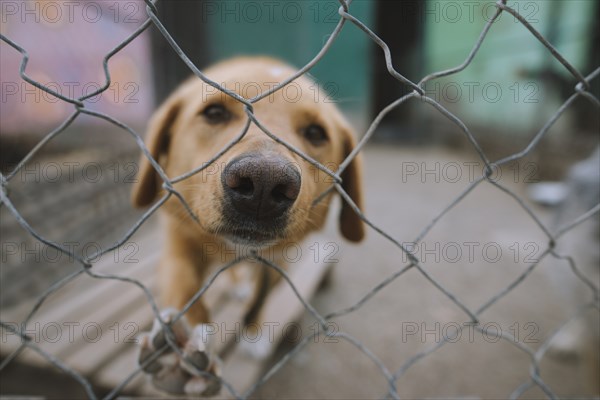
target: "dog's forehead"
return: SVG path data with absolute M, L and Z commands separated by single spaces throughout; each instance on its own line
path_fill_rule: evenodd
M 239 58 L 215 65 L 206 71 L 206 75 L 212 80 L 233 90 L 255 85 L 267 90 L 281 83 L 294 75 L 298 70 L 280 61 L 264 57 L 249 57 L 247 58 Z M 293 81 L 297 84 L 302 85 L 309 85 L 313 83 L 308 77 L 302 76 Z
M 266 57 L 239 57 L 216 64 L 204 71 L 209 78 L 227 90 L 234 92 L 247 99 L 252 99 L 274 89 L 297 73 L 297 69 L 278 60 Z M 338 119 L 338 113 L 329 96 L 310 76 L 304 74 L 290 82 L 284 87 L 270 94 L 254 104 L 254 111 L 259 115 L 271 119 L 292 114 L 295 119 L 301 118 L 310 119 L 325 124 L 330 120 L 333 125 Z M 190 98 L 197 99 L 192 102 L 191 110 L 197 110 L 205 104 L 216 100 L 225 103 L 236 105 L 238 101 L 198 79 L 197 83 L 201 87 L 195 86 L 189 90 Z

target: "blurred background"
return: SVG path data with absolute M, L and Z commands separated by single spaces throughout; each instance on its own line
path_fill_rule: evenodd
M 129 194 L 136 175 L 139 150 L 131 135 L 104 120 L 81 114 L 65 131 L 53 139 L 6 184 L 11 201 L 36 232 L 85 256 L 120 239 L 143 213 L 129 206 Z M 490 160 L 496 160 L 521 151 L 573 93 L 577 81 L 523 25 L 506 12 L 493 25 L 472 63 L 462 72 L 426 83 L 426 93 L 462 119 Z M 367 217 L 401 243 L 409 243 L 482 172 L 484 165 L 462 131 L 433 107 L 414 98 L 387 114 L 365 149 Z M 487 183 L 480 185 L 434 226 L 416 252 L 428 272 L 474 310 L 507 285 L 543 254 L 549 239 L 512 197 Z M 77 98 L 100 88 L 106 82 L 102 62 L 107 54 L 143 24 L 147 16 L 143 0 L 103 1 L 1 1 L 0 32 L 27 51 L 26 75 L 66 96 Z M 177 1 L 158 1 L 158 17 L 193 62 L 201 68 L 230 56 L 256 54 L 277 56 L 301 68 L 317 54 L 338 22 L 337 1 Z M 597 105 L 579 96 L 528 155 L 497 170 L 497 180 L 520 196 L 552 232 L 598 204 L 598 169 L 593 154 L 599 143 L 600 120 Z M 383 39 L 391 51 L 394 69 L 413 81 L 463 63 L 495 8 L 492 1 L 381 1 L 353 0 L 349 11 Z M 360 339 L 394 372 L 413 356 L 439 342 L 440 327 L 469 319 L 416 271 L 409 271 L 359 310 L 335 322 Z M 513 346 L 479 337 L 450 344 L 417 363 L 398 381 L 400 396 L 410 398 L 437 397 L 504 398 L 528 378 L 529 358 Z M 111 84 L 107 90 L 85 102 L 86 107 L 109 115 L 143 134 L 149 115 L 190 72 L 153 25 L 110 59 Z M 383 108 L 412 90 L 388 74 L 383 52 L 366 34 L 348 21 L 330 50 L 309 73 L 349 117 L 360 137 Z M 526 281 L 484 314 L 483 321 L 496 324 L 536 349 L 592 295 L 563 261 L 545 258 Z M 293 359 L 256 394 L 264 398 L 373 398 L 383 395 L 386 382 L 364 355 L 352 352 L 346 344 L 316 344 Z M 73 106 L 30 85 L 18 76 L 24 56 L 4 42 L 0 43 L 1 104 L 0 109 L 0 169 L 5 176 L 47 134 L 59 126 L 74 112 Z M 37 242 L 3 206 L 1 220 L 0 310 L 4 321 L 20 322 L 40 295 L 52 284 L 79 268 L 77 263 Z M 585 76 L 600 66 L 600 4 L 592 0 L 522 1 L 508 2 Z M 351 305 L 378 283 L 408 263 L 399 250 L 372 229 L 365 244 L 345 245 L 330 223 L 327 234 L 341 245 L 340 260 L 326 289 L 318 292 L 313 304 L 324 313 Z M 542 378 L 558 395 L 570 397 L 599 397 L 598 312 L 585 312 L 568 330 L 575 331 L 542 360 Z M 24 354 L 2 371 L 0 393 L 79 397 L 77 383 L 42 362 L 34 362 Z M 598 285 L 598 214 L 561 239 L 561 249 L 572 253 L 587 278 Z M 152 266 L 156 259 L 154 217 L 132 239 L 131 247 L 102 261 L 106 267 L 127 275 L 127 258 Z M 102 392 L 110 389 L 121 375 L 102 372 L 116 354 L 111 353 L 84 371 Z M 70 295 L 50 299 L 54 307 L 77 300 L 82 290 L 92 290 L 94 282 L 82 282 L 82 289 L 71 288 Z M 74 359 L 77 352 L 66 345 L 56 347 L 57 356 Z M 448 244 L 458 244 L 463 257 L 443 257 Z M 141 293 L 122 309 L 147 308 Z M 496 259 L 479 250 L 492 246 L 504 255 Z M 3 331 L 2 358 L 12 348 Z M 590 92 L 599 98 L 599 78 L 592 81 Z M 477 242 L 475 257 L 466 257 L 471 242 Z M 537 398 L 543 394 L 535 387 L 523 396 Z M 136 394 L 141 382 L 128 386 L 125 393 Z M 407 327 L 419 327 L 420 333 L 405 337 Z M 105 333 L 119 319 L 102 321 Z M 136 324 L 148 326 L 148 311 Z M 31 376 L 38 376 L 39 388 L 31 388 Z M 64 385 L 43 385 L 64 378 Z

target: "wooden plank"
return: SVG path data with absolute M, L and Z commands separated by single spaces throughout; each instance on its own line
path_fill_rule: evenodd
M 104 340 L 111 335 L 110 326 L 121 318 L 127 318 L 127 305 L 138 300 L 138 307 L 142 306 L 145 297 L 141 290 L 128 283 L 107 279 L 98 279 L 85 275 L 69 283 L 48 298 L 34 316 L 28 325 L 28 329 L 33 335 L 36 342 L 41 348 L 62 359 L 93 343 L 87 343 L 86 334 L 94 335 L 96 325 L 102 329 Z M 133 278 L 141 281 L 148 286 L 152 283 L 153 269 L 158 259 L 159 249 L 153 244 L 158 235 L 146 235 L 139 244 L 139 248 L 149 255 L 136 264 L 120 262 L 115 263 L 111 257 L 99 261 L 93 268 L 95 272 Z M 3 321 L 19 324 L 25 314 L 29 313 L 36 299 L 18 307 L 2 310 Z M 3 335 L 9 337 L 0 344 L 0 351 L 3 355 L 8 354 L 18 347 L 21 341 L 14 335 Z M 31 352 L 27 352 L 20 356 L 19 360 L 39 365 L 40 359 Z M 91 357 L 88 361 L 84 361 L 85 365 L 92 365 L 95 358 Z M 75 358 L 70 358 L 68 364 L 80 362 Z M 85 326 L 91 323 L 95 326 Z
M 113 388 L 120 384 L 134 371 L 138 368 L 137 358 L 139 349 L 137 345 L 133 345 L 119 350 L 120 352 L 119 356 L 114 358 L 112 362 L 106 365 L 95 373 L 90 376 L 91 381 L 103 386 Z M 146 387 L 151 387 L 149 380 L 144 373 L 139 373 L 125 386 L 124 390 L 131 392 L 142 393 Z
M 149 330 L 154 316 L 143 292 L 129 283 L 111 280 L 98 280 L 87 277 L 62 289 L 63 294 L 46 302 L 32 322 L 43 326 L 53 323 L 75 322 L 79 328 L 71 340 L 64 331 L 60 341 L 40 344 L 43 348 L 95 382 L 114 387 L 137 368 L 138 345 L 124 341 L 126 333 L 131 333 L 131 325 L 140 333 Z M 271 357 L 284 336 L 283 328 L 289 323 L 299 320 L 305 309 L 287 282 L 282 279 L 266 298 L 263 310 L 263 321 L 278 322 L 273 328 L 272 340 L 262 340 L 252 346 L 235 346 L 224 360 L 223 377 L 242 393 L 259 379 Z M 206 293 L 205 300 L 209 309 L 213 311 L 213 321 L 225 327 L 241 327 L 244 316 L 250 306 L 251 294 L 245 297 L 236 294 L 235 281 L 230 273 L 223 273 Z M 97 264 L 97 271 L 135 278 L 152 290 L 155 277 L 153 269 L 157 262 L 159 253 L 155 234 L 143 238 L 143 248 L 146 255 L 141 262 L 132 266 L 108 261 Z M 303 299 L 310 300 L 329 269 L 329 265 L 315 262 L 307 257 L 301 262 L 292 264 L 288 274 Z M 143 374 L 138 374 L 126 388 L 154 396 L 158 394 Z M 103 332 L 97 342 L 92 343 L 82 335 L 81 328 L 88 323 L 98 324 Z M 217 354 L 222 354 L 236 335 L 229 334 L 214 342 L 212 348 Z M 47 365 L 46 361 L 30 350 L 20 356 L 20 360 L 39 365 Z M 17 347 L 21 341 L 15 336 L 3 339 L 1 349 L 3 354 Z M 245 277 L 240 280 L 246 286 L 254 264 L 236 266 L 237 275 Z M 123 325 L 132 322 L 128 329 Z M 228 397 L 223 390 L 221 396 Z M 115 340 L 117 332 L 120 336 Z
M 213 321 L 218 321 L 219 324 L 223 323 L 230 326 L 241 321 L 250 305 L 250 298 L 231 297 L 232 278 L 226 275 L 222 275 L 206 294 L 213 293 L 210 299 L 205 299 L 214 313 Z M 101 366 L 92 376 L 94 381 L 113 388 L 119 384 L 138 367 L 137 359 L 140 347 L 126 345 L 119 349 L 119 354 L 114 357 L 111 362 Z M 158 396 L 162 394 L 151 385 L 147 376 L 139 373 L 126 387 L 130 391 L 135 391 L 148 396 Z M 148 309 L 144 317 L 147 323 L 142 331 L 149 331 L 154 316 Z M 226 347 L 227 342 L 215 342 L 211 350 L 218 354 Z M 241 269 L 250 267 L 241 265 L 237 267 Z M 85 348 L 80 355 L 85 356 Z
M 74 343 L 66 343 L 67 347 L 59 349 L 55 354 L 65 362 L 85 375 L 89 375 L 95 372 L 103 366 L 109 364 L 111 359 L 119 356 L 121 352 L 127 348 L 136 346 L 135 340 L 137 335 L 141 332 L 151 323 L 153 315 L 144 295 L 134 292 L 133 296 L 129 295 L 133 291 L 129 291 L 127 296 L 120 296 L 107 305 L 107 309 L 118 311 L 112 314 L 101 315 L 95 314 L 81 321 L 81 325 L 96 321 L 103 331 L 99 339 L 91 343 L 82 338 Z M 118 306 L 122 301 L 127 309 L 119 309 Z M 148 286 L 151 282 L 146 282 Z
M 254 353 L 244 346 L 237 346 L 224 358 L 223 378 L 232 384 L 238 393 L 243 393 L 251 387 L 263 374 L 268 364 L 268 360 L 272 357 L 284 336 L 283 328 L 289 323 L 297 322 L 305 312 L 305 308 L 286 281 L 281 280 L 266 299 L 264 309 L 264 321 L 279 322 L 274 328 L 273 340 L 261 343 L 260 356 Z M 309 300 L 314 294 L 330 269 L 331 264 L 317 263 L 310 260 L 306 262 L 295 264 L 289 271 L 290 278 L 304 299 Z M 220 311 L 213 320 L 228 327 L 234 326 L 242 321 L 248 304 L 232 298 Z M 130 373 L 136 365 L 137 352 L 132 352 L 125 357 L 131 357 L 130 361 L 126 361 L 121 358 L 106 371 L 112 371 L 102 381 L 112 385 L 118 384 L 127 375 L 116 373 L 121 369 Z M 135 383 L 128 385 L 129 389 L 137 389 L 140 394 L 151 396 L 161 395 L 145 378 L 135 377 Z M 211 343 L 213 351 L 223 350 L 229 341 L 219 341 Z M 216 398 L 230 399 L 231 397 L 226 389 L 222 389 L 220 394 Z M 225 337 L 232 341 L 236 335 L 231 334 Z
M 44 306 L 34 317 L 28 326 L 30 330 L 37 334 L 40 347 L 54 355 L 59 355 L 65 352 L 70 348 L 75 349 L 85 344 L 87 334 L 94 334 L 93 330 L 95 325 L 107 328 L 106 321 L 110 320 L 111 314 L 137 298 L 145 298 L 140 289 L 132 287 L 132 284 L 113 280 L 99 280 L 96 288 L 88 292 L 79 291 L 77 285 L 70 287 L 64 294 L 60 302 L 53 301 Z M 131 275 L 122 275 L 142 280 L 147 286 L 151 281 L 151 275 L 147 273 L 148 266 L 141 264 L 130 271 Z M 11 348 L 2 346 L 3 352 Z M 60 336 L 58 340 L 54 338 Z M 84 332 L 87 328 L 88 332 Z
M 226 360 L 224 366 L 223 375 L 226 380 L 233 383 L 238 393 L 243 393 L 251 387 L 262 375 L 268 360 L 273 355 L 284 336 L 283 328 L 289 323 L 297 322 L 305 311 L 304 305 L 300 302 L 290 285 L 282 279 L 269 295 L 266 300 L 263 312 L 264 321 L 278 322 L 277 326 L 272 324 L 274 334 L 271 340 L 264 332 L 259 342 L 255 343 L 259 348 L 255 351 L 249 350 L 243 346 L 238 346 Z M 295 285 L 300 295 L 306 300 L 310 300 L 329 271 L 331 264 L 315 263 L 311 259 L 297 265 L 289 271 L 290 279 Z M 226 391 L 222 388 L 221 395 L 228 399 Z
M 57 320 L 60 314 L 75 315 L 83 305 L 93 301 L 103 293 L 106 293 L 107 287 L 112 286 L 110 280 L 102 280 L 93 278 L 87 275 L 80 275 L 47 298 L 35 316 L 45 315 L 47 320 Z M 144 236 L 138 243 L 138 254 L 144 254 L 144 258 L 134 264 L 124 263 L 122 259 L 115 263 L 109 254 L 105 255 L 98 263 L 93 265 L 93 271 L 97 273 L 130 276 L 142 269 L 148 268 L 148 274 L 157 262 L 160 250 L 154 243 L 160 242 L 160 237 L 157 233 Z M 33 299 L 14 307 L 2 309 L 3 321 L 20 322 L 31 310 L 37 299 Z M 76 301 L 70 301 L 75 292 L 78 296 Z

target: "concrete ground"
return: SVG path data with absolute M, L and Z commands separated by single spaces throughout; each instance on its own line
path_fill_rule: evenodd
M 513 335 L 516 343 L 538 349 L 552 331 L 572 315 L 577 306 L 591 300 L 593 294 L 571 274 L 566 263 L 547 258 L 542 261 L 530 276 L 505 297 L 481 314 L 481 325 L 487 327 L 489 335 L 469 330 L 467 315 L 415 269 L 410 270 L 382 289 L 359 309 L 335 320 L 335 327 L 359 340 L 393 372 L 402 367 L 412 356 L 439 343 L 444 334 L 452 336 L 453 341 L 417 362 L 396 382 L 401 398 L 507 398 L 520 385 L 529 379 L 530 357 L 513 344 L 496 338 L 494 332 Z M 430 275 L 473 311 L 516 279 L 546 248 L 548 241 L 543 232 L 513 198 L 492 185 L 484 182 L 434 225 L 415 252 Z M 380 145 L 367 148 L 365 152 L 366 217 L 399 242 L 411 242 L 481 171 L 483 164 L 475 158 L 430 148 L 404 149 Z M 327 339 L 319 339 L 295 356 L 256 393 L 256 398 L 327 398 L 348 399 L 381 398 L 387 392 L 385 379 L 373 362 L 349 342 L 327 343 Z M 351 246 L 341 240 L 334 224 L 329 224 L 330 238 L 340 245 L 339 259 L 329 283 L 311 302 L 323 314 L 342 309 L 355 303 L 379 283 L 408 264 L 402 252 L 381 235 L 371 229 L 365 242 Z M 568 397 L 599 397 L 598 332 L 598 311 L 592 310 L 582 318 L 590 328 L 580 344 L 583 348 L 579 356 L 560 361 L 547 355 L 541 360 L 541 377 L 557 395 Z M 497 181 L 523 196 L 526 183 L 535 181 L 534 166 L 526 160 L 502 171 Z M 585 263 L 598 267 L 594 247 L 588 247 L 589 254 L 577 254 L 575 259 L 586 273 L 590 273 Z M 545 224 L 552 226 L 552 212 L 533 205 L 533 209 Z M 314 332 L 314 320 L 306 316 L 301 325 L 307 334 Z M 524 393 L 524 398 L 544 398 L 540 389 L 534 388 Z M 585 234 L 585 223 L 568 235 Z M 281 351 L 282 355 L 294 347 L 289 343 Z M 463 327 L 457 339 L 456 326 Z M 594 270 L 591 277 L 598 284 Z
M 545 258 L 522 283 L 480 315 L 481 326 L 486 327 L 488 335 L 472 330 L 465 324 L 470 318 L 416 269 L 409 270 L 380 290 L 361 307 L 346 315 L 333 319 L 332 329 L 351 335 L 375 355 L 393 374 L 415 355 L 440 343 L 444 335 L 452 336 L 452 341 L 412 365 L 397 381 L 397 391 L 402 398 L 506 398 L 529 377 L 530 357 L 515 345 L 526 345 L 536 350 L 543 344 L 552 331 L 573 315 L 578 305 L 592 301 L 592 294 L 569 270 L 565 262 Z M 379 228 L 414 251 L 427 273 L 471 310 L 476 309 L 516 279 L 543 253 L 549 241 L 544 233 L 514 199 L 489 183 L 479 185 L 433 226 L 417 248 L 410 242 L 482 172 L 483 164 L 475 156 L 432 148 L 404 148 L 396 146 L 370 145 L 365 151 L 366 216 Z M 387 384 L 381 372 L 371 360 L 347 341 L 321 337 L 301 351 L 268 380 L 252 397 L 267 399 L 368 399 L 386 396 Z M 327 230 L 328 241 L 316 243 L 308 257 L 336 259 L 331 277 L 311 302 L 322 315 L 352 306 L 380 283 L 407 265 L 407 257 L 390 241 L 371 228 L 364 243 L 350 246 L 338 233 L 334 209 Z M 559 397 L 599 397 L 598 311 L 592 310 L 583 315 L 584 334 L 579 341 L 580 352 L 559 359 L 546 356 L 541 361 L 541 378 Z M 563 238 L 581 244 L 574 258 L 585 273 L 598 284 L 597 242 L 588 232 L 589 222 L 583 224 Z M 536 164 L 526 160 L 494 173 L 499 182 L 524 197 L 527 183 L 534 181 L 539 170 Z M 27 393 L 32 374 L 15 369 L 13 375 L 6 373 L 3 377 L 28 378 L 21 382 L 22 390 L 12 389 L 4 393 Z M 532 209 L 548 227 L 553 225 L 553 210 L 532 205 Z M 314 333 L 317 326 L 312 318 L 305 316 L 299 326 L 304 336 Z M 294 347 L 293 339 L 280 348 L 274 363 Z M 543 394 L 537 387 L 524 393 L 523 398 L 542 398 Z M 514 336 L 514 343 L 496 339 L 494 332 Z

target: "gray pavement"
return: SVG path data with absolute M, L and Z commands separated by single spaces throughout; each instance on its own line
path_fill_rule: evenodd
M 528 380 L 530 357 L 516 346 L 493 336 L 498 330 L 515 337 L 516 344 L 538 349 L 552 331 L 572 315 L 577 306 L 591 300 L 591 293 L 567 269 L 567 264 L 547 258 L 543 260 L 526 279 L 510 293 L 481 314 L 481 324 L 489 329 L 489 335 L 469 330 L 465 313 L 413 268 L 377 293 L 360 309 L 335 320 L 337 327 L 360 341 L 393 372 L 402 367 L 410 358 L 440 342 L 444 334 L 456 337 L 456 327 L 462 327 L 458 338 L 415 363 L 396 383 L 401 398 L 507 398 L 520 385 Z M 428 273 L 473 311 L 513 281 L 543 253 L 548 241 L 543 232 L 513 198 L 492 185 L 485 183 L 476 188 L 432 228 L 416 251 Z M 366 217 L 400 242 L 411 242 L 472 180 L 471 169 L 479 176 L 483 163 L 463 155 L 427 148 L 400 148 L 381 146 L 370 146 L 365 152 L 366 178 Z M 283 367 L 257 394 L 255 398 L 330 398 L 347 399 L 380 398 L 386 393 L 386 381 L 373 362 L 348 342 L 330 343 L 318 339 Z M 330 223 L 331 238 L 341 246 L 339 261 L 328 284 L 313 300 L 314 306 L 323 314 L 352 305 L 379 283 L 407 264 L 401 252 L 385 238 L 370 229 L 366 242 L 355 246 L 342 242 L 334 225 Z M 546 356 L 541 361 L 541 377 L 557 395 L 571 398 L 599 396 L 598 335 L 592 328 L 598 325 L 598 311 L 594 309 L 583 316 L 589 329 L 582 354 L 566 361 Z M 499 182 L 522 196 L 527 182 L 536 181 L 526 160 L 503 171 Z M 543 222 L 551 226 L 552 211 L 531 205 Z M 580 264 L 598 263 L 589 247 L 590 252 L 574 256 Z M 524 393 L 523 398 L 544 398 L 538 387 Z M 314 321 L 307 317 L 301 323 L 307 334 L 314 331 Z M 568 234 L 576 237 L 587 232 L 583 226 Z M 557 286 L 570 286 L 570 293 L 565 297 Z M 294 346 L 290 343 L 281 351 L 282 355 Z M 558 284 L 554 276 L 559 269 L 561 277 Z
M 548 258 L 543 260 L 523 282 L 480 315 L 481 326 L 486 327 L 488 335 L 472 330 L 466 323 L 469 319 L 465 312 L 415 269 L 410 269 L 379 291 L 360 308 L 334 320 L 334 329 L 348 334 L 362 343 L 393 373 L 404 367 L 411 358 L 440 343 L 444 334 L 451 336 L 452 341 L 413 364 L 396 382 L 400 398 L 508 398 L 515 389 L 528 380 L 531 357 L 517 347 L 523 345 L 537 351 L 555 329 L 572 316 L 579 305 L 591 301 L 591 292 L 571 273 L 566 263 Z M 512 197 L 489 183 L 480 184 L 432 227 L 417 248 L 412 242 L 482 171 L 483 165 L 476 157 L 441 149 L 372 145 L 365 150 L 366 216 L 378 227 L 413 251 L 429 275 L 470 309 L 475 310 L 510 284 L 542 255 L 549 241 L 544 233 Z M 293 358 L 254 394 L 254 398 L 277 399 L 351 399 L 380 398 L 387 393 L 387 384 L 381 372 L 369 358 L 347 341 L 334 341 L 321 337 Z M 407 265 L 409 261 L 396 246 L 371 228 L 363 244 L 351 245 L 341 239 L 335 223 L 336 210 L 332 210 L 327 243 L 317 243 L 320 259 L 329 256 L 337 259 L 330 279 L 311 301 L 316 309 L 324 315 L 353 305 L 380 283 Z M 541 377 L 556 395 L 570 398 L 599 396 L 598 311 L 590 310 L 581 318 L 584 334 L 578 339 L 579 351 L 561 359 L 545 356 L 541 362 Z M 569 243 L 576 243 L 573 256 L 582 270 L 598 285 L 597 239 L 590 235 L 588 222 L 563 237 Z M 500 183 L 524 198 L 527 183 L 535 181 L 536 164 L 525 160 L 494 174 Z M 541 222 L 551 227 L 555 219 L 553 210 L 530 205 Z M 303 335 L 315 333 L 315 321 L 306 316 L 299 325 Z M 523 398 L 544 398 L 539 387 L 524 392 Z M 294 347 L 293 340 L 282 345 L 275 361 Z M 498 340 L 494 332 L 514 336 L 514 342 Z M 6 303 L 9 293 L 4 279 L 3 296 Z M 119 203 L 125 205 L 127 196 L 119 196 Z

